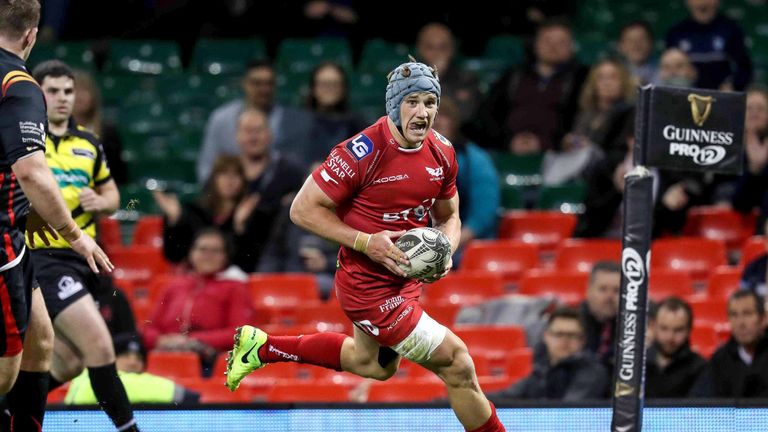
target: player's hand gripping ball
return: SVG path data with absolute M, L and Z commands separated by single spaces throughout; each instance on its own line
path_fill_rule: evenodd
M 408 231 L 396 241 L 395 245 L 407 255 L 411 265 L 399 263 L 399 267 L 412 279 L 427 280 L 444 273 L 452 253 L 450 241 L 444 233 L 434 228 L 416 228 Z

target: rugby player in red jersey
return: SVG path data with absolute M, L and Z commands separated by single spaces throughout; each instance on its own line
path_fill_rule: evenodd
M 233 392 L 247 374 L 272 362 L 291 361 L 351 372 L 363 377 L 385 380 L 395 374 L 402 356 L 434 372 L 445 382 L 450 403 L 460 422 L 468 431 L 504 431 L 493 406 L 482 394 L 467 346 L 452 332 L 429 316 L 418 302 L 422 283 L 439 279 L 445 272 L 428 281 L 408 279 L 397 263 L 408 264 L 407 256 L 391 242 L 409 229 L 431 225 L 445 233 L 455 252 L 460 238 L 459 200 L 455 183 L 458 169 L 455 153 L 449 141 L 432 129 L 440 99 L 440 85 L 434 69 L 415 61 L 400 65 L 390 74 L 386 94 L 387 115 L 360 133 L 334 147 L 324 164 L 317 168 L 306 181 L 292 204 L 291 221 L 307 230 L 341 245 L 335 288 L 339 303 L 354 325 L 354 337 L 336 333 L 322 333 L 298 336 L 274 336 L 248 325 L 237 329 L 234 348 L 228 358 L 227 385 Z

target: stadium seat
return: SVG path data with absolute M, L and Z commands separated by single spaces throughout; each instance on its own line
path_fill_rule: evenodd
M 98 239 L 105 251 L 109 252 L 118 249 L 122 247 L 122 237 L 119 220 L 107 217 L 102 217 L 98 219 L 97 230 Z
M 139 219 L 134 228 L 132 244 L 135 246 L 148 246 L 156 248 L 162 248 L 163 244 L 163 218 L 160 216 L 144 216 Z
M 110 257 L 115 266 L 113 274 L 114 278 L 148 281 L 155 275 L 165 273 L 169 268 L 169 264 L 165 259 L 161 250 L 154 247 L 146 246 L 133 246 L 122 248 L 111 252 Z
M 576 272 L 555 271 L 534 269 L 525 273 L 521 279 L 518 286 L 518 293 L 523 295 L 538 296 L 546 295 L 554 297 L 559 301 L 568 304 L 576 304 L 580 302 L 585 298 L 589 277 L 588 273 Z
M 299 305 L 296 309 L 297 324 L 311 326 L 315 328 L 315 332 L 336 332 L 340 333 L 351 334 L 352 326 L 350 319 L 346 316 L 341 308 L 338 304 L 324 304 Z
M 311 378 L 315 383 L 319 383 L 323 382 L 337 384 L 337 385 L 354 386 L 366 379 L 348 372 L 340 371 L 319 367 L 310 367 L 306 369 L 310 374 Z
M 450 328 L 454 326 L 457 317 L 461 307 L 461 304 L 439 303 L 431 303 L 425 306 L 424 308 L 429 315 L 438 322 Z
M 495 153 L 493 156 L 493 161 L 498 173 L 501 185 L 516 187 L 535 186 L 541 185 L 542 180 L 541 172 L 543 161 L 543 155 L 532 155 L 520 156 L 507 153 Z
M 690 337 L 691 348 L 705 358 L 709 358 L 718 347 L 721 344 L 715 328 L 707 323 L 703 323 L 703 325 L 694 325 Z
M 244 403 L 254 401 L 254 393 L 249 387 L 242 386 L 235 392 L 230 392 L 224 384 L 224 379 L 218 377 L 207 379 L 197 377 L 195 378 L 189 378 L 177 379 L 176 382 L 183 387 L 200 394 L 200 404 L 207 404 L 234 403 Z
M 533 366 L 533 350 L 530 348 L 519 348 L 510 352 L 506 359 L 505 366 L 505 375 L 518 379 L 526 377 L 532 372 Z
M 586 184 L 579 182 L 566 184 L 557 186 L 545 186 L 541 187 L 536 203 L 536 208 L 546 210 L 557 210 L 563 213 L 572 214 L 584 213 L 585 209 L 583 202 L 586 195 Z
M 501 199 L 501 207 L 505 210 L 521 210 L 526 208 L 525 199 L 525 188 L 521 187 L 504 185 L 502 184 L 500 189 Z
M 55 59 L 61 60 L 71 67 L 78 69 L 91 71 L 95 70 L 95 56 L 92 47 L 92 43 L 88 41 L 68 42 L 57 41 L 54 43 L 37 42 L 26 63 L 30 70 L 34 70 L 35 66 L 44 61 Z
M 406 61 L 408 54 L 414 51 L 408 45 L 386 41 L 382 39 L 373 39 L 365 42 L 362 51 L 358 69 L 361 72 L 371 74 L 379 78 L 382 83 L 387 74 L 394 68 L 394 65 L 398 65 Z
M 278 383 L 271 387 L 267 393 L 267 401 L 275 403 L 317 402 L 349 402 L 349 396 L 350 386 L 346 385 L 329 384 L 328 382 L 311 382 L 291 381 Z
M 490 273 L 458 272 L 450 274 L 446 277 L 432 284 L 426 285 L 422 294 L 422 299 L 426 305 L 443 304 L 472 305 L 490 299 L 504 295 L 503 282 L 500 276 Z
M 398 380 L 381 382 L 375 382 L 371 385 L 368 396 L 368 402 L 428 402 L 437 399 L 447 397 L 445 384 L 441 382 L 435 382 L 431 380 L 409 380 L 405 382 Z
M 701 298 L 697 296 L 693 296 L 686 299 L 692 308 L 694 315 L 694 319 L 697 324 L 709 323 L 712 324 L 726 324 L 728 320 L 727 301 L 719 299 L 711 299 Z
M 178 129 L 175 114 L 169 105 L 164 104 L 158 100 L 149 100 L 149 101 L 122 106 L 119 113 L 120 119 L 120 134 L 125 133 L 142 134 L 146 136 L 150 136 L 154 134 L 169 134 L 173 133 Z
M 171 379 L 200 377 L 202 372 L 200 357 L 197 353 L 191 352 L 149 351 L 147 362 L 147 372 L 166 377 Z
M 543 249 L 552 250 L 564 239 L 571 237 L 577 221 L 575 215 L 552 211 L 511 211 L 503 214 L 499 228 L 499 238 L 518 240 L 527 243 L 537 244 Z
M 250 39 L 211 39 L 203 38 L 197 41 L 193 52 L 190 66 L 196 71 L 207 74 L 216 75 L 240 75 L 245 71 L 246 63 L 251 60 L 258 59 L 263 59 L 267 57 L 266 47 L 264 41 L 256 38 Z
M 524 43 L 523 39 L 517 36 L 507 35 L 498 35 L 490 38 L 486 45 L 483 56 L 486 59 L 491 59 L 503 61 L 505 66 L 509 66 L 517 64 L 523 60 L 524 54 Z
M 377 105 L 381 104 L 381 87 L 385 79 L 385 75 L 370 73 L 359 72 L 350 77 L 350 104 L 354 107 Z
M 352 62 L 351 50 L 348 41 L 342 38 L 319 37 L 321 38 L 310 38 L 306 39 L 294 38 L 283 39 L 278 47 L 276 62 L 280 71 L 296 72 L 305 73 L 310 72 L 318 64 L 324 61 L 333 61 L 347 69 L 351 68 Z
M 653 269 L 666 269 L 689 272 L 695 281 L 705 280 L 711 271 L 718 266 L 727 264 L 726 250 L 725 243 L 721 240 L 683 237 L 679 238 L 663 238 L 655 241 L 652 246 L 651 263 Z
M 513 350 L 526 347 L 526 337 L 524 327 L 510 326 L 468 325 L 462 325 L 454 327 L 454 332 L 467 346 L 471 355 L 476 356 L 482 356 L 494 361 L 498 361 L 503 359 Z
M 689 210 L 683 232 L 685 236 L 705 238 L 724 241 L 729 249 L 735 249 L 739 248 L 754 229 L 755 221 L 752 215 L 746 216 L 731 209 L 722 207 L 713 206 L 711 207 L 695 207 Z
M 738 267 L 724 266 L 720 266 L 711 273 L 708 280 L 706 292 L 707 294 L 707 298 L 714 300 L 727 300 L 730 294 L 738 289 L 741 277 L 741 271 Z
M 181 72 L 182 67 L 180 57 L 179 49 L 176 43 L 169 41 L 147 40 L 116 40 L 111 43 L 110 50 L 105 66 L 105 72 L 119 72 L 135 74 L 158 75 Z
M 689 274 L 685 272 L 666 270 L 653 270 L 650 275 L 649 295 L 651 300 L 658 301 L 670 296 L 675 296 L 680 298 L 684 298 L 694 294 L 692 279 Z
M 257 309 L 275 309 L 286 313 L 300 305 L 321 304 L 315 277 L 311 274 L 293 273 L 282 274 L 278 273 L 256 273 L 250 275 L 249 280 L 251 296 Z
M 744 267 L 757 258 L 767 253 L 768 245 L 765 236 L 752 236 L 746 240 L 742 248 L 739 266 Z
M 498 392 L 508 388 L 517 381 L 520 379 L 518 378 L 512 377 L 505 375 L 501 376 L 495 376 L 479 377 L 478 380 L 480 386 L 483 392 L 488 393 Z
M 619 240 L 597 239 L 565 239 L 557 248 L 555 254 L 555 268 L 559 270 L 589 273 L 596 262 L 601 261 L 611 261 L 617 263 L 621 261 L 621 243 Z
M 485 271 L 499 274 L 508 282 L 516 282 L 523 272 L 528 269 L 537 267 L 539 263 L 539 250 L 536 245 L 524 243 L 519 241 L 501 240 L 473 241 L 465 248 L 461 263 L 461 271 Z
M 63 383 L 64 384 L 49 392 L 47 396 L 47 404 L 62 404 L 69 390 L 70 382 Z

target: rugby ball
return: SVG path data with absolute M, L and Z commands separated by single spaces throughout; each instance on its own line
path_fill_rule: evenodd
M 395 245 L 406 254 L 410 262 L 410 265 L 398 264 L 400 268 L 408 274 L 408 277 L 415 279 L 424 279 L 443 273 L 451 255 L 451 247 L 450 242 L 446 235 L 437 229 L 428 228 L 416 228 L 408 231 L 396 241 Z

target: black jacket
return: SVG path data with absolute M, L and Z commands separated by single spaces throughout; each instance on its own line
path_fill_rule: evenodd
M 746 365 L 740 358 L 736 341 L 732 338 L 717 350 L 713 355 L 707 367 L 694 388 L 693 395 L 698 396 L 724 398 L 763 398 L 768 397 L 768 335 L 764 335 L 759 341 L 751 365 Z
M 656 360 L 658 350 L 655 345 L 650 348 L 647 353 L 645 394 L 647 398 L 683 398 L 688 396 L 693 386 L 706 366 L 706 361 L 700 356 L 691 350 L 687 342 L 673 357 L 671 362 L 666 368 L 662 369 L 657 365 Z
M 532 374 L 508 388 L 489 396 L 502 398 L 553 399 L 571 401 L 576 400 L 606 398 L 609 385 L 608 374 L 606 370 L 592 354 L 587 351 L 583 351 L 563 360 L 554 366 L 549 366 L 549 361 L 546 355 L 534 364 Z
M 591 313 L 585 300 L 581 305 L 580 310 L 585 327 L 586 344 L 585 349 L 595 354 L 599 360 L 608 370 L 612 374 L 614 359 L 614 346 L 616 334 L 616 321 L 615 319 L 608 323 L 603 323 L 597 320 Z M 608 325 L 610 333 L 610 342 L 607 353 L 598 354 L 601 344 L 602 334 L 606 325 Z

